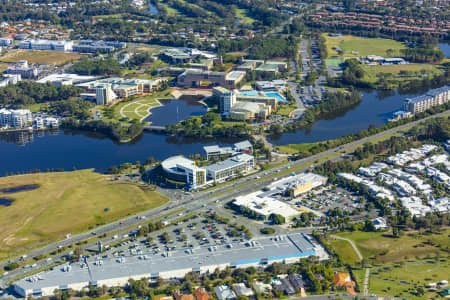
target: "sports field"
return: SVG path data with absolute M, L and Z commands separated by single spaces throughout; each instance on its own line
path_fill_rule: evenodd
M 327 51 L 328 53 L 328 58 L 357 57 L 371 55 L 377 55 L 385 57 L 399 56 L 399 50 L 407 48 L 404 44 L 390 39 L 374 38 L 362 38 L 350 35 L 335 37 L 328 36 L 328 34 L 323 34 L 326 40 Z M 344 51 L 340 55 L 333 47 L 337 47 Z
M 0 58 L 0 62 L 15 63 L 21 60 L 26 60 L 30 63 L 36 64 L 51 65 L 63 65 L 69 62 L 78 60 L 83 56 L 75 53 L 68 53 L 56 51 L 43 51 L 21 50 L 13 50 Z
M 423 74 L 427 74 L 431 75 L 440 74 L 444 72 L 442 69 L 435 65 L 429 64 L 410 63 L 412 64 L 400 65 L 391 65 L 381 66 L 379 65 L 375 66 L 361 65 L 365 73 L 364 81 L 375 82 L 378 80 L 377 74 L 391 74 L 394 76 L 403 75 L 399 73 L 401 72 L 406 74 L 409 76 L 400 77 L 396 79 L 413 79 L 417 78 Z
M 112 221 L 140 211 L 150 209 L 164 204 L 168 199 L 147 187 L 132 183 L 109 180 L 112 176 L 97 173 L 92 170 L 82 170 L 73 172 L 51 173 L 44 173 L 6 177 L 0 178 L 0 190 L 13 187 L 28 185 L 39 185 L 37 189 L 12 193 L 0 192 L 0 198 L 6 198 L 14 201 L 8 206 L 0 206 L 0 260 L 5 259 L 10 255 L 15 254 L 62 239 L 69 233 L 73 234 L 85 231 L 98 225 L 107 223 Z

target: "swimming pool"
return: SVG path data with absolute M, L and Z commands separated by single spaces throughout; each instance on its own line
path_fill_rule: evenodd
M 286 102 L 286 101 L 279 93 L 273 92 L 269 92 L 271 93 L 265 93 L 265 95 L 269 97 L 273 97 L 277 98 L 278 102 Z M 241 91 L 239 92 L 241 95 L 252 96 L 256 96 L 259 94 L 255 91 Z
M 256 96 L 258 95 L 256 91 L 240 91 L 239 94 L 249 96 Z
M 273 97 L 277 98 L 278 102 L 286 102 L 286 100 L 278 93 L 273 92 L 271 93 L 267 93 L 264 95 L 271 97 Z

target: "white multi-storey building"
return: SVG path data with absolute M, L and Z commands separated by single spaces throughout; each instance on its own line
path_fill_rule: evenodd
M 0 126 L 3 127 L 8 127 L 21 128 L 25 127 L 31 123 L 32 121 L 32 116 L 30 111 L 22 109 L 16 110 L 0 109 Z
M 423 112 L 435 106 L 441 105 L 450 101 L 450 87 L 449 85 L 436 89 L 431 90 L 424 95 L 412 98 L 407 98 L 405 105 L 405 110 L 410 112 L 414 114 L 417 113 Z
M 71 51 L 73 46 L 73 42 L 72 41 L 60 40 L 47 40 L 38 39 L 34 40 L 25 40 L 20 42 L 19 44 L 19 48 L 22 49 L 40 50 L 55 51 L 60 51 L 62 52 Z
M 219 108 L 221 113 L 228 113 L 230 112 L 232 107 L 236 104 L 236 97 L 237 93 L 235 92 L 222 87 L 215 87 L 213 90 L 213 95 L 219 99 Z
M 96 99 L 97 105 L 106 105 L 112 103 L 116 98 L 117 100 L 117 96 L 112 89 L 110 85 L 106 84 L 107 85 L 97 87 L 96 90 Z

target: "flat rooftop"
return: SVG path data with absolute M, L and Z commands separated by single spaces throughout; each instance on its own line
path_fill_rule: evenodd
M 64 265 L 57 266 L 52 270 L 43 272 L 17 281 L 15 285 L 25 290 L 37 290 L 48 287 L 58 286 L 62 288 L 76 284 L 89 282 L 94 283 L 104 280 L 143 275 L 154 277 L 166 272 L 183 271 L 197 271 L 201 268 L 214 268 L 218 266 L 236 266 L 262 262 L 268 262 L 298 257 L 299 258 L 317 254 L 316 249 L 319 253 L 323 253 L 322 248 L 313 242 L 312 238 L 302 233 L 295 233 L 284 236 L 262 238 L 248 242 L 236 242 L 231 244 L 214 246 L 205 246 L 194 248 L 192 252 L 188 249 L 180 249 L 162 253 L 155 254 L 151 253 L 144 253 L 140 255 L 123 257 L 123 261 L 119 263 L 119 258 L 113 258 L 101 259 L 101 265 L 94 260 L 90 261 L 82 267 L 80 263 L 71 264 L 71 271 L 64 271 Z
M 259 191 L 253 193 L 242 196 L 237 196 L 233 203 L 236 205 L 246 207 L 251 210 L 256 212 L 266 217 L 273 213 L 281 215 L 286 218 L 297 216 L 301 214 L 301 212 L 293 208 L 293 207 L 286 203 L 276 199 L 269 195 L 264 192 Z M 274 194 L 271 191 L 270 194 Z
M 210 172 L 215 172 L 225 170 L 241 164 L 244 163 L 253 158 L 254 157 L 247 154 L 240 154 L 226 160 L 219 162 L 216 163 L 205 167 L 206 170 Z

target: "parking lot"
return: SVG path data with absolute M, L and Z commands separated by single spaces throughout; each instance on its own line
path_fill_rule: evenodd
M 102 257 L 116 257 L 134 255 L 156 254 L 160 252 L 162 256 L 167 250 L 184 249 L 188 252 L 200 247 L 210 247 L 220 245 L 246 241 L 247 237 L 240 229 L 240 225 L 233 226 L 229 225 L 210 217 L 209 211 L 202 214 L 197 215 L 169 226 L 159 231 L 135 237 L 135 234 L 131 234 L 127 240 L 107 245 L 103 245 Z M 93 253 L 99 249 L 89 249 Z

